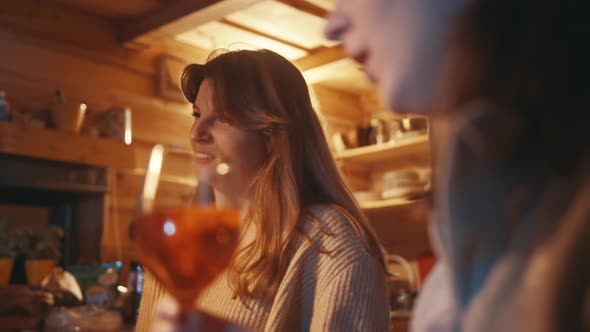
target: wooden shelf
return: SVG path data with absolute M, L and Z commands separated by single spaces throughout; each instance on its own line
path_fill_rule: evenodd
M 335 158 L 340 161 L 347 163 L 352 163 L 361 166 L 371 166 L 383 162 L 392 163 L 398 161 L 408 164 L 412 163 L 421 164 L 429 160 L 429 139 L 427 134 L 414 136 L 405 138 L 394 142 L 349 149 L 336 153 Z
M 429 192 L 406 198 L 396 198 L 367 201 L 359 201 L 360 206 L 383 246 L 388 250 L 408 258 L 414 258 L 431 249 L 428 233 L 428 221 L 431 213 Z M 430 167 L 430 147 L 429 138 L 427 134 L 409 136 L 395 142 L 350 149 L 335 153 L 335 158 L 339 163 L 349 186 L 355 191 L 379 190 L 382 177 L 385 172 L 407 168 L 417 168 L 421 172 Z M 405 317 L 392 317 L 392 321 L 405 322 Z
M 67 162 L 118 168 L 135 168 L 135 158 L 133 148 L 114 140 L 81 135 L 71 134 L 49 129 L 33 127 L 14 123 L 0 122 L 0 153 L 18 155 L 28 157 Z

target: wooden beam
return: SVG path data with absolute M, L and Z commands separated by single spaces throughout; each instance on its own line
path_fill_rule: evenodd
M 167 38 L 173 38 L 177 35 L 203 24 L 221 19 L 234 12 L 248 7 L 263 0 L 186 0 L 164 5 L 160 8 L 146 15 L 130 21 L 120 26 L 118 30 L 119 41 L 127 45 L 133 46 L 135 44 L 150 46 L 155 44 Z
M 321 7 L 309 2 L 300 0 L 279 0 L 279 2 L 283 3 L 304 12 L 309 14 L 323 18 L 327 17 L 329 11 Z
M 289 46 L 295 48 L 299 49 L 303 49 L 309 52 L 309 49 L 307 49 L 298 44 L 292 42 L 288 40 L 280 38 L 270 34 L 254 29 L 248 27 L 228 19 L 223 19 L 218 22 L 228 25 L 256 35 L 264 37 L 272 40 Z
M 338 45 L 339 46 L 327 47 L 320 47 L 313 50 L 306 56 L 295 61 L 296 66 L 303 71 L 307 70 L 324 65 L 329 63 L 343 59 L 347 56 L 345 51 L 342 46 Z

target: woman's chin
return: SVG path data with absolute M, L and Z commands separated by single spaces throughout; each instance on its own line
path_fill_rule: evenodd
M 385 105 L 393 112 L 400 115 L 417 115 L 428 116 L 433 114 L 434 108 L 431 97 L 426 93 L 419 92 L 419 89 L 396 89 L 388 88 L 386 84 L 382 84 L 380 87 L 381 91 L 381 97 Z

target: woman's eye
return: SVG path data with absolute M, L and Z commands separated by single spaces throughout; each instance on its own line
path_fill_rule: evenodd
M 198 112 L 192 112 L 192 114 L 191 114 L 193 118 L 200 118 L 201 114 Z

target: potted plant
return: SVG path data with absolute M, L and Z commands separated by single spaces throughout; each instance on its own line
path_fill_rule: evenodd
M 4 286 L 8 284 L 11 274 L 13 266 L 15 251 L 13 239 L 6 226 L 7 223 L 5 219 L 0 219 L 0 286 Z
M 39 285 L 45 276 L 49 275 L 57 264 L 61 256 L 61 240 L 64 234 L 62 229 L 55 225 L 49 225 L 43 228 L 32 230 L 23 228 L 24 237 L 29 239 L 25 245 L 25 251 L 27 259 L 25 265 L 28 283 L 31 285 Z

